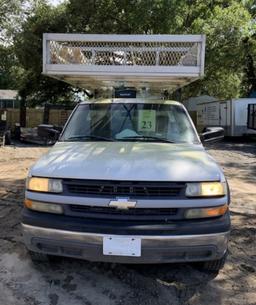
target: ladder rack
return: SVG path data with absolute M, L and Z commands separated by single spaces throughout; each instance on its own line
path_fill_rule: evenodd
M 62 80 L 75 86 L 87 89 L 104 89 L 123 86 L 125 87 L 144 88 L 149 88 L 155 91 L 170 90 L 174 90 L 187 84 L 203 76 L 204 71 L 205 39 L 205 35 L 125 35 L 85 34 L 53 34 L 49 33 L 43 35 L 43 74 Z

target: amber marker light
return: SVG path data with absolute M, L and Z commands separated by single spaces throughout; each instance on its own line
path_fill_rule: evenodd
M 227 211 L 228 209 L 228 205 L 226 204 L 224 205 L 215 207 L 207 208 L 196 208 L 188 209 L 185 213 L 185 218 L 191 219 L 194 218 L 205 218 L 216 217 L 224 215 Z
M 24 201 L 24 206 L 29 209 L 32 210 L 40 212 L 50 213 L 57 214 L 63 214 L 63 207 L 61 204 L 49 203 L 37 201 L 31 200 L 26 198 Z

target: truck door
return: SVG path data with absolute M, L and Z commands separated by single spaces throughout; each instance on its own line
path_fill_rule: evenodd
M 227 126 L 227 102 L 221 102 L 220 105 L 220 126 Z

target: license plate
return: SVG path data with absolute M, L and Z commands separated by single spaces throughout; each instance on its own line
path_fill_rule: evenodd
M 106 255 L 131 256 L 138 257 L 142 256 L 141 255 L 141 240 L 140 238 L 116 236 L 105 236 L 107 237 L 103 237 L 103 254 Z

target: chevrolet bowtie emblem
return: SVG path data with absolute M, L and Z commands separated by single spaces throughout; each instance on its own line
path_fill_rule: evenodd
M 130 208 L 134 208 L 136 206 L 137 202 L 135 201 L 129 201 L 129 199 L 127 198 L 118 198 L 115 200 L 111 200 L 109 204 L 110 207 L 114 207 L 118 209 L 126 210 Z

